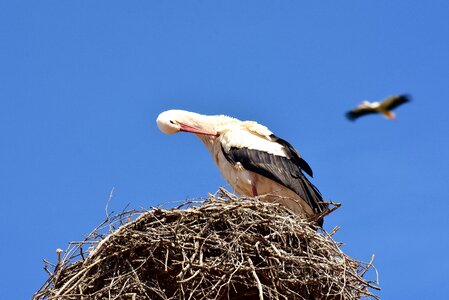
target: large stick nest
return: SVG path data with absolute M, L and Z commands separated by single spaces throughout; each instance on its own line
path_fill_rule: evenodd
M 261 202 L 253 198 L 240 198 L 222 189 L 216 195 L 212 195 L 207 199 L 170 210 L 154 209 L 145 212 L 129 211 L 110 217 L 82 242 L 72 242 L 59 262 L 53 266 L 48 262 L 45 268 L 50 275 L 43 287 L 35 294 L 34 299 L 359 299 L 365 297 L 378 299 L 371 291 L 378 288 L 375 281 L 370 281 L 363 278 L 372 265 L 360 262 L 344 254 L 330 235 L 322 230 L 317 231 L 311 223 L 303 220 L 278 204 Z

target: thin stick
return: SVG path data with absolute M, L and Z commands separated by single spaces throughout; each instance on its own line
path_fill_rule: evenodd
M 113 230 L 112 225 L 111 227 L 110 220 L 109 205 L 113 197 L 113 193 L 114 193 L 115 188 L 114 186 L 110 192 L 108 200 L 106 204 L 105 209 L 106 219 L 109 226 L 109 231 L 112 232 Z
M 263 291 L 261 283 L 258 276 L 256 272 L 252 261 L 250 257 L 247 257 L 248 263 L 249 261 L 250 266 L 252 269 L 252 273 L 257 283 L 257 285 L 259 292 L 259 299 L 262 300 L 263 300 Z

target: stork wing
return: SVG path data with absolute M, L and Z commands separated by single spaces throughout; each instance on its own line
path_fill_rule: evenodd
M 232 164 L 240 163 L 243 167 L 248 170 L 268 178 L 290 189 L 300 196 L 317 214 L 325 210 L 325 206 L 320 192 L 305 176 L 302 172 L 299 166 L 295 164 L 292 160 L 286 157 L 276 155 L 254 149 L 231 147 L 229 151 L 227 152 L 222 148 L 223 153 L 227 160 Z
M 350 120 L 353 121 L 362 116 L 373 114 L 377 113 L 377 111 L 371 108 L 367 108 L 363 107 L 364 108 L 356 108 L 346 113 L 346 117 Z
M 288 142 L 283 139 L 280 138 L 273 134 L 271 134 L 270 137 L 272 140 L 284 146 L 284 147 L 289 155 L 289 157 L 292 161 L 293 163 L 299 167 L 310 176 L 313 177 L 313 172 L 311 168 L 307 162 L 302 158 L 294 147 Z
M 381 105 L 387 110 L 392 110 L 401 105 L 405 103 L 410 102 L 410 97 L 407 95 L 400 95 L 396 96 L 393 96 L 388 98 L 383 101 Z
M 310 176 L 313 177 L 313 172 L 311 168 L 308 164 L 300 155 L 297 151 L 290 143 L 283 139 L 278 137 L 274 134 L 266 127 L 262 125 L 255 122 L 249 121 L 242 123 L 246 130 L 259 137 L 268 141 L 277 143 L 281 145 L 285 150 L 285 154 L 291 159 L 293 163 L 299 167 Z

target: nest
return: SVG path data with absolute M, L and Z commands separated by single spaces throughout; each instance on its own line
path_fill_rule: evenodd
M 114 216 L 110 216 L 83 241 L 72 243 L 55 265 L 47 262 L 45 268 L 50 276 L 40 290 L 34 295 L 34 299 L 342 299 L 379 298 L 371 292 L 378 289 L 376 280 L 371 281 L 364 278 L 368 270 L 373 268 L 371 263 L 363 263 L 345 255 L 329 233 L 314 227 L 312 223 L 301 219 L 277 203 L 265 203 L 252 198 L 240 198 L 221 189 L 217 194 L 196 202 L 189 202 L 175 209 L 165 210 L 156 208 L 149 211 L 127 211 Z

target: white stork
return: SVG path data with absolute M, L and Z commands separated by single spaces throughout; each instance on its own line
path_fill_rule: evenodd
M 376 102 L 362 101 L 358 107 L 346 113 L 346 115 L 349 120 L 353 121 L 362 116 L 370 114 L 374 114 L 376 113 L 381 114 L 388 119 L 393 120 L 397 119 L 392 110 L 401 105 L 410 101 L 409 96 L 405 95 L 398 95 L 396 96 L 392 96 L 380 102 Z
M 168 110 L 160 114 L 157 119 L 157 124 L 160 130 L 167 134 L 182 132 L 194 133 L 205 145 L 211 154 L 223 177 L 238 194 L 249 196 L 257 196 L 266 201 L 274 201 L 286 206 L 295 213 L 304 217 L 309 218 L 321 213 L 327 208 L 319 191 L 305 176 L 303 172 L 313 176 L 310 166 L 288 142 L 274 135 L 268 128 L 253 121 L 243 121 L 230 117 L 222 115 L 209 116 L 181 110 Z M 322 219 L 317 222 L 322 226 Z

